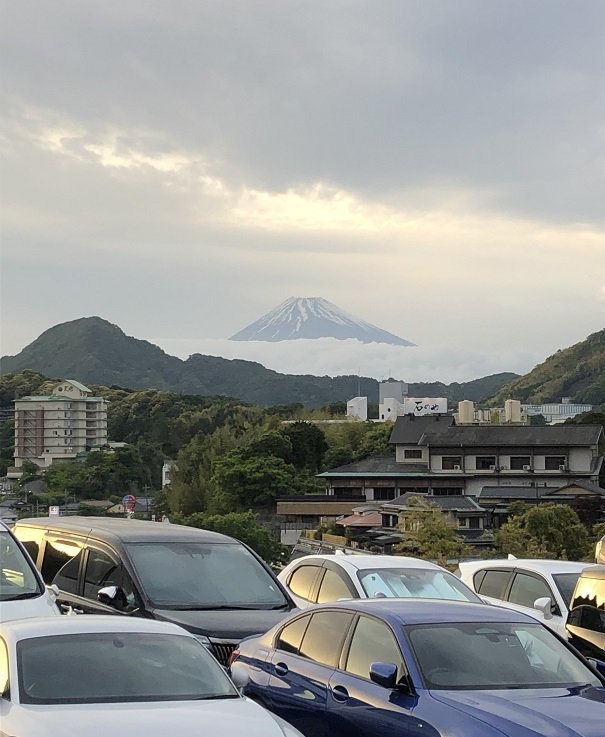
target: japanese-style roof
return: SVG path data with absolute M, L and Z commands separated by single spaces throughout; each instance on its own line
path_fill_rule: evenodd
M 426 464 L 414 464 L 397 462 L 392 456 L 387 457 L 381 456 L 368 458 L 328 470 L 322 473 L 318 474 L 319 478 L 342 477 L 356 476 L 377 477 L 387 477 L 392 476 L 403 477 L 414 473 L 426 475 L 428 472 Z
M 339 520 L 338 521 L 338 525 L 345 527 L 379 527 L 382 523 L 382 514 L 378 510 L 363 514 L 354 514 Z
M 393 429 L 390 436 L 389 443 L 394 444 L 417 444 L 424 433 L 431 429 L 437 428 L 444 430 L 454 425 L 455 421 L 452 415 L 427 415 L 423 416 L 403 415 L 396 418 Z
M 420 445 L 447 447 L 492 446 L 587 446 L 596 445 L 603 431 L 602 426 L 592 425 L 564 425 L 551 426 L 500 426 L 496 425 L 480 426 L 456 426 L 448 428 L 444 431 L 432 428 L 426 431 L 419 440 Z
M 484 511 L 472 497 L 460 495 L 444 496 L 438 496 L 426 494 L 419 494 L 415 492 L 407 492 L 393 500 L 383 503 L 383 510 L 394 508 L 404 509 L 409 507 L 409 503 L 412 498 L 419 497 L 438 506 L 443 511 L 456 511 L 479 512 Z

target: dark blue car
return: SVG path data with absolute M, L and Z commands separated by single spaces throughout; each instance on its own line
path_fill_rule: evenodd
M 308 737 L 541 737 L 605 737 L 605 678 L 564 641 L 530 617 L 506 608 L 462 602 L 427 600 L 378 599 L 345 601 L 315 607 L 287 618 L 264 635 L 243 640 L 232 661 L 233 672 L 245 670 L 249 677 L 246 694 L 293 724 Z

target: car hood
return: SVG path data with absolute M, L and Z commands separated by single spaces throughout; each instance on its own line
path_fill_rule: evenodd
M 3 622 L 11 620 L 58 615 L 59 617 L 61 613 L 50 594 L 46 593 L 31 599 L 11 600 L 0 601 L 0 621 Z
M 515 733 L 515 737 L 594 737 L 603 737 L 605 718 L 605 688 L 583 687 L 579 688 L 520 689 L 497 691 L 431 691 L 432 697 L 443 704 L 470 715 L 492 726 L 506 735 Z
M 155 619 L 167 621 L 177 624 L 195 634 L 222 639 L 239 641 L 245 637 L 264 633 L 291 612 L 284 610 L 246 610 L 242 609 L 230 610 L 189 610 L 185 611 L 157 609 L 153 613 Z
M 62 737 L 102 737 L 127 734 L 131 737 L 165 737 L 171 733 L 180 737 L 196 737 L 206 734 L 216 737 L 230 737 L 241 734 L 244 724 L 246 737 L 301 737 L 293 728 L 283 727 L 283 722 L 255 703 L 247 699 L 223 699 L 207 701 L 186 701 L 154 703 L 52 705 L 46 706 L 22 706 L 19 715 L 15 713 L 3 720 L 2 727 L 8 734 L 31 735 L 38 737 L 56 737 L 59 732 Z

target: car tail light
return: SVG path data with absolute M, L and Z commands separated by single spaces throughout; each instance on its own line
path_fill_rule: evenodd
M 239 657 L 240 653 L 239 649 L 235 648 L 232 652 L 229 657 L 227 663 L 227 667 L 230 667 L 233 663 Z

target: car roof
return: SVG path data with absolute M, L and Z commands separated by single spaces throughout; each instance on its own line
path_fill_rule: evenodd
M 18 521 L 17 527 L 25 526 L 43 528 L 47 530 L 79 533 L 107 540 L 119 540 L 125 543 L 144 542 L 202 542 L 225 543 L 235 542 L 233 538 L 218 533 L 189 526 L 134 519 L 86 516 L 67 516 L 56 518 L 26 518 Z
M 526 623 L 537 624 L 534 618 L 512 609 L 488 604 L 435 599 L 386 598 L 382 599 L 360 599 L 341 601 L 330 604 L 317 605 L 305 611 L 311 613 L 324 609 L 343 609 L 377 615 L 405 625 L 418 624 L 461 623 L 478 621 L 488 623 L 493 622 Z
M 321 554 L 313 554 L 307 556 L 301 557 L 292 562 L 297 564 L 314 561 L 318 562 L 331 561 L 344 567 L 352 568 L 360 570 L 369 569 L 402 568 L 423 568 L 432 569 L 440 567 L 433 563 L 419 558 L 393 555 Z
M 584 562 L 559 560 L 545 559 L 522 559 L 515 558 L 511 559 L 489 559 L 478 561 L 467 561 L 459 563 L 459 567 L 461 571 L 475 571 L 490 568 L 500 567 L 505 568 L 522 568 L 542 573 L 558 574 L 563 573 L 572 573 L 579 572 L 594 565 Z
M 167 622 L 137 617 L 132 617 L 108 615 L 63 615 L 65 616 L 32 617 L 24 619 L 7 621 L 0 624 L 0 631 L 4 636 L 11 635 L 15 640 L 80 633 L 100 633 L 135 632 L 140 633 L 192 635 L 178 625 Z

